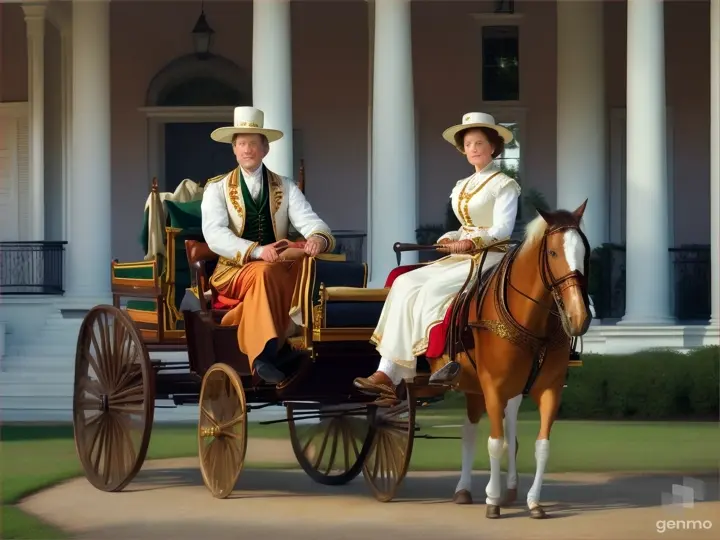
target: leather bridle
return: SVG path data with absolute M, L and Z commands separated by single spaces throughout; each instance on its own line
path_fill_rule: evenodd
M 551 313 L 560 317 L 565 330 L 569 330 L 566 326 L 564 303 L 562 299 L 562 293 L 572 287 L 579 287 L 585 304 L 585 308 L 589 310 L 589 302 L 587 286 L 588 282 L 587 274 L 589 269 L 590 247 L 586 236 L 578 225 L 557 225 L 548 227 L 542 237 L 538 253 L 541 278 L 544 288 L 552 294 L 556 310 L 531 297 L 519 289 L 508 280 L 511 287 L 520 294 Z M 584 274 L 578 270 L 573 270 L 557 279 L 552 272 L 548 258 L 549 256 L 547 248 L 548 237 L 554 234 L 569 230 L 576 230 L 581 238 L 585 247 L 584 262 Z

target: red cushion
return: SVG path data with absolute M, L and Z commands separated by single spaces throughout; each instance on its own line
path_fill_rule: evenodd
M 227 310 L 231 309 L 237 305 L 240 301 L 231 299 L 218 295 L 214 301 L 212 305 L 212 309 L 219 310 Z
M 428 348 L 425 354 L 426 358 L 436 358 L 440 357 L 444 354 L 447 332 L 449 327 L 452 310 L 452 305 L 446 313 L 443 322 L 436 325 L 432 328 L 429 334 L 429 343 Z M 418 264 L 414 265 L 409 265 L 399 266 L 393 269 L 388 276 L 385 284 L 385 288 L 390 288 L 395 280 L 401 275 L 424 266 L 423 264 Z
M 388 276 L 385 284 L 385 288 L 390 288 L 397 277 L 410 271 L 420 268 L 425 265 L 419 264 L 414 265 L 409 265 L 399 266 L 393 269 Z

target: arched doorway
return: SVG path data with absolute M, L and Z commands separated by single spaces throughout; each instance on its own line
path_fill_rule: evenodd
M 250 78 L 245 71 L 228 59 L 214 55 L 202 60 L 194 55 L 187 55 L 174 60 L 161 69 L 151 81 L 147 90 L 145 111 L 148 117 L 148 165 L 150 177 L 158 176 L 161 191 L 173 191 L 185 177 L 200 183 L 215 175 L 226 172 L 237 165 L 229 146 L 211 141 L 210 134 L 215 128 L 233 123 L 233 107 L 252 104 L 252 88 Z

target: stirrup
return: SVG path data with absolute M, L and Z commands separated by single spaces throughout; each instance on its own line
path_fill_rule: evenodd
M 455 361 L 450 361 L 429 377 L 428 385 L 450 385 L 456 380 L 460 373 L 461 369 L 461 365 Z

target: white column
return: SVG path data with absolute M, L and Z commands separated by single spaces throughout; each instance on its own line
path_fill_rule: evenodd
M 252 64 L 253 106 L 263 110 L 265 127 L 282 130 L 285 135 L 282 139 L 271 144 L 270 152 L 264 162 L 268 168 L 281 175 L 294 177 L 293 156 L 292 87 L 291 38 L 290 0 L 253 0 L 253 57 Z
M 67 294 L 91 305 L 101 298 L 108 298 L 110 293 L 111 229 L 112 216 L 111 193 L 110 49 L 109 0 L 75 0 L 73 4 L 72 24 L 72 125 L 71 170 L 68 224 L 69 234 L 66 270 Z
M 586 234 L 592 249 L 607 241 L 608 231 L 606 126 L 603 37 L 603 5 L 601 1 L 561 1 L 556 4 L 557 20 L 557 207 L 574 211 L 587 197 L 588 203 L 583 220 Z
M 73 98 L 72 87 L 73 72 L 72 67 L 72 46 L 73 38 L 71 20 L 60 29 L 61 43 L 61 104 L 62 154 L 62 204 L 63 218 L 62 223 L 64 239 L 69 241 L 69 219 L 70 209 L 69 204 L 71 195 L 72 153 L 72 102 Z
M 46 12 L 47 6 L 44 2 L 23 3 L 26 24 L 27 40 L 29 123 L 29 135 L 30 139 L 29 150 L 30 204 L 31 221 L 30 226 L 30 239 L 34 241 L 43 241 L 45 237 L 44 225 L 45 221 L 44 156 L 44 45 Z
M 716 326 L 720 325 L 720 153 L 717 149 L 720 149 L 720 0 L 711 0 L 710 15 L 711 35 L 710 39 L 711 47 L 711 64 L 710 68 L 711 78 L 711 98 L 710 109 L 711 113 L 710 154 L 711 165 L 710 170 L 711 250 L 711 316 L 710 323 Z
M 373 97 L 372 122 L 372 169 L 369 232 L 370 241 L 369 250 L 371 263 L 369 287 L 382 287 L 388 274 L 397 264 L 392 247 L 395 242 L 415 243 L 417 222 L 416 157 L 410 4 L 410 0 L 375 0 Z M 403 253 L 402 265 L 417 262 L 417 252 Z
M 627 11 L 627 190 L 626 204 L 627 220 L 626 245 L 626 312 L 620 324 L 645 325 L 674 323 L 670 310 L 671 290 L 668 227 L 668 206 L 666 140 L 664 5 L 663 0 L 628 0 Z

